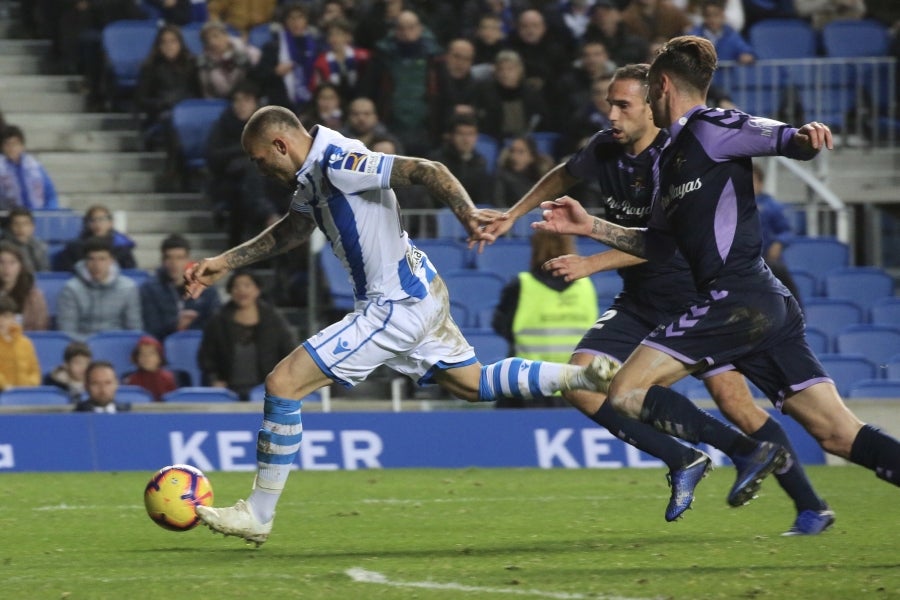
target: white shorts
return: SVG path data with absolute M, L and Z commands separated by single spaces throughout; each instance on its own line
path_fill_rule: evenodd
M 450 314 L 448 292 L 444 283 L 437 275 L 431 282 L 428 295 L 422 300 L 412 299 L 399 301 L 377 300 L 358 303 L 356 309 L 338 322 L 327 327 L 302 344 L 323 372 L 338 383 L 350 387 L 362 382 L 379 366 L 385 365 L 416 380 L 419 384 L 434 383 L 434 371 L 477 363 L 473 347 L 467 342 Z

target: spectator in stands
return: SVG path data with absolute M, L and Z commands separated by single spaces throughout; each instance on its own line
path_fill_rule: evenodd
M 198 354 L 198 363 L 210 385 L 217 387 L 226 387 L 238 393 L 242 400 L 247 400 L 250 389 L 265 381 L 266 376 L 276 365 L 295 348 L 296 342 L 289 324 L 272 306 L 260 298 L 262 286 L 257 276 L 247 271 L 236 271 L 230 276 L 225 288 L 232 298 L 210 320 L 206 325 Z
M 41 378 L 41 372 L 36 353 L 32 342 L 23 334 L 21 325 L 17 321 L 18 308 L 12 297 L 0 295 L 0 390 L 5 390 L 13 387 L 34 386 L 39 385 Z
M 543 270 L 544 263 L 559 256 L 576 253 L 574 238 L 536 230 L 531 237 L 531 257 L 529 270 L 522 272 L 504 287 L 492 320 L 492 329 L 510 343 L 510 356 L 518 356 L 526 359 L 564 362 L 569 360 L 572 350 L 578 343 L 582 334 L 596 322 L 598 313 L 596 293 L 590 278 L 583 278 L 568 282 Z M 518 408 L 548 406 L 563 407 L 568 404 L 558 395 L 542 404 L 511 398 L 497 400 L 497 408 Z
M 92 238 L 100 238 L 105 240 L 111 248 L 112 254 L 117 264 L 120 269 L 132 269 L 137 267 L 133 252 L 136 243 L 125 234 L 115 230 L 113 226 L 113 216 L 109 208 L 100 204 L 96 204 L 89 207 L 84 215 L 82 231 L 77 239 L 71 240 L 53 259 L 53 270 L 60 271 L 74 271 L 77 262 L 84 258 L 86 241 Z
M 353 46 L 353 29 L 351 24 L 343 18 L 337 18 L 328 22 L 325 30 L 328 49 L 320 53 L 314 63 L 314 86 L 327 82 L 337 87 L 343 100 L 351 100 L 363 95 L 363 87 L 371 58 L 371 53 L 366 49 Z
M 651 43 L 663 43 L 673 37 L 681 35 L 687 31 L 692 24 L 686 12 L 678 8 L 668 0 L 635 0 L 622 12 L 622 19 L 629 32 L 642 38 Z
M 124 377 L 123 383 L 127 385 L 137 385 L 149 391 L 154 397 L 154 401 L 162 401 L 162 396 L 178 387 L 173 372 L 163 367 L 166 363 L 164 350 L 162 344 L 155 338 L 151 336 L 142 336 L 137 343 L 131 355 L 132 362 L 136 365 L 137 369 Z
M 35 222 L 33 214 L 27 209 L 23 207 L 18 207 L 9 211 L 7 227 L 2 236 L 4 241 L 17 247 L 21 251 L 23 263 L 33 272 L 50 271 L 50 262 L 47 244 L 35 236 Z
M 591 103 L 592 86 L 595 81 L 610 77 L 616 68 L 616 64 L 611 60 L 604 43 L 594 40 L 588 40 L 582 45 L 579 59 L 574 66 L 561 76 L 553 87 L 555 100 L 553 105 L 561 109 L 552 112 L 557 115 L 558 127 L 553 128 L 564 132 L 573 116 Z
M 207 0 L 207 9 L 210 20 L 224 22 L 238 31 L 245 39 L 250 29 L 258 25 L 268 23 L 274 19 L 277 0 Z
M 431 145 L 428 133 L 428 106 L 427 97 L 429 64 L 441 53 L 441 49 L 431 32 L 423 27 L 416 13 L 404 9 L 398 16 L 392 33 L 380 40 L 377 44 L 372 66 L 374 91 L 374 100 L 379 108 L 386 124 L 401 141 L 407 152 L 417 155 L 425 154 Z
M 611 60 L 618 65 L 633 64 L 644 62 L 649 54 L 649 45 L 647 40 L 629 31 L 622 19 L 621 5 L 615 0 L 596 0 L 592 9 L 591 21 L 587 28 L 584 38 L 584 42 L 593 41 L 601 42 L 609 52 Z
M 446 165 L 450 171 L 463 185 L 470 197 L 483 202 L 489 201 L 488 196 L 493 187 L 493 180 L 487 169 L 487 162 L 484 156 L 478 153 L 475 149 L 479 133 L 477 120 L 471 116 L 461 115 L 454 117 L 451 121 L 445 142 L 442 147 L 433 154 L 432 159 Z
M 45 375 L 42 381 L 42 385 L 53 385 L 62 389 L 68 394 L 72 402 L 76 403 L 81 400 L 85 393 L 85 372 L 92 359 L 92 352 L 86 343 L 78 341 L 73 341 L 66 346 L 63 353 L 63 362 Z
M 6 125 L 0 133 L 0 145 L 2 145 L 2 156 L 0 156 L 0 210 L 9 210 L 16 207 L 24 207 L 30 210 L 41 209 L 58 209 L 58 201 L 55 186 L 45 169 L 35 157 L 26 151 L 24 133 L 18 126 Z
M 497 55 L 493 79 L 479 82 L 475 92 L 475 104 L 480 132 L 493 136 L 500 142 L 509 137 L 526 134 L 540 129 L 547 110 L 543 95 L 525 84 L 524 77 L 524 67 L 518 54 L 511 50 L 504 50 Z
M 187 239 L 177 234 L 171 234 L 161 242 L 161 265 L 157 270 L 155 276 L 143 284 L 139 290 L 145 331 L 162 340 L 172 333 L 189 329 L 203 329 L 210 316 L 220 307 L 219 292 L 214 288 L 205 289 L 197 299 L 184 297 L 183 277 L 184 271 L 190 260 L 190 245 Z
M 533 138 L 529 136 L 519 136 L 513 138 L 501 152 L 498 161 L 497 170 L 494 176 L 495 183 L 494 187 L 493 202 L 497 207 L 508 207 L 514 204 L 530 190 L 537 181 L 554 166 L 552 157 L 540 154 Z
M 114 366 L 107 361 L 93 361 L 88 365 L 85 375 L 85 385 L 87 398 L 77 403 L 75 407 L 75 412 L 111 413 L 126 412 L 131 411 L 131 404 L 126 402 L 116 402 L 115 398 L 119 385 L 118 378 Z
M 338 87 L 327 82 L 318 86 L 313 94 L 313 98 L 305 112 L 299 116 L 304 126 L 308 129 L 316 125 L 321 125 L 339 131 L 343 128 L 343 102 Z
M 538 10 L 526 10 L 519 15 L 515 33 L 510 36 L 509 47 L 518 53 L 524 67 L 525 80 L 530 87 L 545 94 L 545 101 L 552 98 L 551 82 L 555 81 L 571 61 L 569 53 L 571 49 L 566 47 L 562 40 L 553 36 L 547 27 L 543 16 Z
M 268 99 L 268 103 L 286 107 L 298 114 L 303 112 L 311 100 L 314 87 L 314 65 L 320 50 L 319 32 L 310 26 L 308 9 L 304 6 L 297 4 L 288 4 L 282 9 L 281 28 L 262 48 L 262 55 L 256 70 L 256 77 L 262 87 L 262 94 Z
M 506 34 L 503 29 L 501 20 L 498 16 L 491 14 L 486 14 L 481 16 L 472 38 L 475 54 L 473 61 L 473 76 L 477 79 L 487 79 L 491 75 L 496 57 L 499 52 L 509 48 Z
M 143 326 L 138 290 L 133 280 L 121 275 L 108 240 L 103 238 L 91 238 L 84 242 L 84 259 L 76 264 L 74 276 L 68 280 L 59 295 L 57 303 L 57 327 L 74 338 L 81 339 L 98 332 L 112 330 L 141 330 Z
M 254 67 L 260 59 L 260 52 L 257 48 L 248 45 L 239 38 L 230 35 L 224 24 L 214 21 L 204 23 L 200 33 L 204 52 L 197 58 L 202 95 L 207 98 L 229 98 L 239 84 L 249 77 Z
M 228 216 L 230 243 L 235 244 L 273 222 L 283 213 L 277 199 L 277 191 L 272 185 L 267 183 L 243 151 L 241 144 L 241 137 L 244 125 L 250 117 L 260 106 L 259 89 L 252 81 L 244 81 L 233 92 L 230 104 L 211 128 L 207 142 L 207 165 L 210 175 L 208 189 L 209 196 L 213 201 L 219 214 Z
M 725 22 L 725 0 L 703 0 L 701 7 L 703 22 L 692 30 L 691 34 L 708 39 L 714 44 L 719 61 L 736 61 L 742 64 L 752 63 L 756 57 L 753 48 L 738 32 Z
M 459 38 L 453 40 L 448 44 L 446 53 L 432 62 L 429 74 L 429 85 L 428 94 L 430 129 L 433 142 L 437 143 L 441 136 L 448 128 L 452 118 L 456 115 L 464 115 L 475 116 L 475 108 L 473 104 L 475 87 L 475 80 L 471 72 L 474 56 L 474 48 L 471 42 L 465 39 Z
M 358 139 L 371 150 L 374 139 L 391 139 L 395 144 L 399 154 L 403 154 L 403 149 L 396 137 L 391 134 L 387 128 L 379 119 L 375 104 L 371 99 L 363 97 L 353 100 L 349 105 L 347 119 L 342 134 L 348 137 Z
M 0 241 L 0 298 L 10 298 L 15 306 L 15 313 L 18 321 L 24 330 L 28 331 L 39 330 L 47 330 L 49 323 L 49 315 L 45 298 L 40 288 L 36 285 L 34 272 L 28 266 L 20 249 L 16 246 L 7 241 Z
M 785 207 L 769 194 L 764 191 L 765 172 L 755 160 L 753 166 L 753 184 L 760 221 L 762 242 L 762 256 L 772 272 L 791 292 L 798 301 L 802 302 L 798 289 L 783 258 L 783 250 L 790 244 L 794 237 L 793 230 L 787 217 Z
M 135 94 L 135 103 L 138 109 L 146 114 L 142 126 L 145 136 L 145 144 L 151 148 L 157 147 L 163 136 L 170 135 L 171 111 L 176 104 L 185 99 L 202 97 L 202 92 L 196 60 L 186 45 L 180 29 L 173 25 L 165 25 L 159 29 L 150 53 L 142 65 Z

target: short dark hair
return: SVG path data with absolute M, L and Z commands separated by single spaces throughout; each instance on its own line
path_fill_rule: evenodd
M 16 314 L 18 311 L 18 305 L 14 299 L 7 295 L 2 295 L 4 296 L 0 296 L 0 315 L 7 314 Z
M 84 241 L 82 254 L 85 259 L 90 254 L 94 252 L 106 252 L 112 255 L 112 245 L 109 239 L 101 237 L 93 236 Z
M 171 234 L 162 241 L 160 248 L 161 253 L 165 254 L 166 251 L 174 249 L 183 249 L 190 253 L 191 247 L 189 241 L 183 236 L 179 234 Z
M 698 36 L 686 35 L 672 38 L 662 46 L 651 64 L 650 71 L 652 77 L 656 77 L 661 72 L 665 72 L 672 77 L 705 95 L 708 89 L 717 65 L 717 56 L 714 45 L 708 40 Z
M 25 136 L 23 131 L 20 127 L 13 125 L 5 125 L 0 133 L 0 143 L 4 142 L 8 139 L 13 138 L 18 138 L 24 145 L 25 141 Z
M 79 341 L 73 341 L 66 346 L 64 350 L 63 357 L 64 362 L 68 362 L 78 356 L 84 356 L 88 358 L 92 358 L 92 352 L 90 348 L 86 343 Z
M 115 373 L 115 369 L 114 365 L 110 362 L 105 360 L 95 360 L 90 363 L 86 369 L 85 374 L 85 383 L 89 380 L 91 375 L 94 370 L 101 368 L 107 368 L 111 369 Z M 116 376 L 118 379 L 118 375 L 116 372 Z

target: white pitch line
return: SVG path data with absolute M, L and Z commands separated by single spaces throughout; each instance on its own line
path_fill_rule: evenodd
M 354 582 L 383 585 L 394 587 L 427 589 L 434 590 L 449 590 L 463 592 L 533 596 L 558 600 L 587 600 L 588 598 L 596 600 L 642 600 L 635 598 L 629 598 L 618 596 L 601 596 L 593 595 L 587 596 L 579 593 L 549 592 L 540 590 L 475 586 L 466 585 L 452 582 L 448 583 L 439 583 L 431 581 L 391 581 L 384 574 L 355 567 L 344 571 Z

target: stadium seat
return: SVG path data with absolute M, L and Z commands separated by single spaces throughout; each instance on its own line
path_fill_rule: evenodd
M 57 313 L 57 304 L 58 296 L 68 280 L 73 277 L 72 273 L 66 272 L 56 272 L 43 271 L 35 273 L 35 283 L 43 294 L 47 305 L 49 315 L 54 318 Z
M 894 295 L 894 283 L 892 277 L 883 270 L 876 267 L 847 267 L 828 271 L 823 278 L 823 294 L 825 298 L 851 301 L 861 306 L 868 313 L 869 309 L 877 302 Z
M 172 125 L 180 150 L 182 160 L 188 169 L 198 169 L 205 166 L 206 143 L 211 129 L 227 106 L 227 101 L 222 99 L 187 99 L 175 104 L 172 113 Z
M 118 386 L 115 396 L 115 401 L 120 402 L 133 404 L 148 403 L 155 401 L 153 394 L 143 387 L 135 385 L 123 385 Z
M 875 365 L 861 355 L 841 354 L 822 354 L 817 357 L 824 367 L 826 372 L 834 382 L 840 394 L 845 397 L 853 385 L 862 380 L 875 378 L 877 371 Z
M 890 296 L 874 302 L 870 308 L 870 323 L 896 327 L 900 327 L 900 297 L 894 296 Z
M 805 336 L 807 343 L 812 351 L 817 355 L 833 352 L 833 344 L 826 334 L 816 329 L 807 327 L 805 331 Z
M 817 285 L 817 281 L 814 275 L 804 270 L 790 268 L 790 274 L 793 279 L 800 297 L 801 304 L 812 298 L 820 295 Z
M 483 310 L 492 309 L 498 304 L 501 290 L 505 284 L 504 280 L 496 274 L 471 270 L 444 271 L 441 275 L 448 288 L 451 300 L 461 303 L 466 306 L 470 313 L 479 314 Z
M 417 240 L 414 245 L 426 253 L 430 261 L 436 268 L 440 272 L 468 268 L 470 261 L 470 254 L 468 249 L 461 243 L 451 240 L 442 240 L 425 239 L 421 240 Z
M 202 372 L 197 362 L 197 355 L 202 338 L 203 332 L 195 328 L 175 332 L 166 337 L 163 344 L 168 367 L 186 372 L 189 377 L 189 386 L 200 386 L 204 384 Z
M 812 274 L 819 283 L 826 272 L 836 268 L 849 266 L 849 249 L 847 245 L 833 238 L 825 237 L 807 237 L 803 238 L 796 238 L 783 250 L 783 259 L 786 265 L 792 270 L 803 270 Z
M 804 302 L 803 310 L 805 319 L 808 326 L 816 329 L 826 334 L 832 342 L 839 331 L 850 325 L 860 324 L 864 322 L 865 312 L 860 306 L 851 301 L 823 298 L 812 298 Z
M 850 326 L 838 333 L 836 340 L 836 350 L 842 354 L 861 354 L 877 366 L 885 364 L 891 357 L 895 355 L 900 347 L 900 328 L 896 328 L 878 325 L 865 324 Z
M 478 359 L 482 364 L 487 365 L 504 359 L 509 356 L 509 344 L 504 338 L 495 333 L 481 329 L 466 329 L 463 332 L 467 340 L 474 348 Z
M 0 405 L 8 406 L 43 405 L 53 405 L 64 406 L 70 404 L 70 399 L 67 393 L 60 388 L 53 386 L 35 386 L 31 387 L 19 387 L 6 390 L 0 393 Z
M 484 252 L 476 255 L 475 261 L 476 267 L 479 271 L 493 273 L 501 277 L 507 282 L 517 277 L 518 273 L 525 271 L 529 271 L 532 251 L 531 244 L 528 240 L 516 240 L 500 239 L 495 243 L 485 248 Z
M 873 20 L 838 20 L 827 23 L 823 28 L 821 34 L 825 55 L 829 57 L 855 58 L 860 57 L 878 57 L 887 55 L 890 43 L 890 36 L 888 28 L 880 22 Z
M 118 376 L 121 377 L 126 373 L 134 368 L 131 358 L 132 351 L 141 337 L 149 335 L 145 332 L 136 330 L 111 330 L 96 333 L 87 337 L 86 342 L 91 350 L 94 360 L 105 360 L 112 364 Z
M 149 54 L 158 29 L 156 22 L 151 20 L 119 20 L 108 24 L 102 31 L 102 43 L 113 84 L 117 90 L 123 91 L 133 90 L 136 86 L 141 64 Z
M 83 224 L 83 219 L 82 215 L 71 210 L 65 209 L 56 209 L 52 210 L 36 210 L 32 213 L 35 225 L 35 237 L 47 243 L 64 242 L 78 237 L 82 230 Z
M 238 395 L 233 391 L 225 388 L 211 387 L 188 387 L 177 389 L 167 393 L 163 397 L 163 401 L 168 402 L 195 402 L 199 403 L 208 402 L 235 402 L 239 400 Z
M 319 263 L 329 288 L 332 307 L 336 309 L 349 311 L 353 309 L 355 302 L 355 295 L 347 272 L 339 260 L 329 248 L 324 248 L 319 254 Z
M 493 174 L 496 168 L 496 165 L 500 150 L 498 141 L 492 136 L 485 134 L 479 134 L 476 142 L 475 151 L 479 154 L 484 157 L 487 163 L 487 169 L 489 173 Z
M 32 341 L 39 364 L 42 376 L 46 375 L 63 362 L 64 349 L 73 341 L 71 337 L 64 332 L 58 331 L 27 331 L 26 336 Z
M 847 397 L 852 399 L 867 398 L 900 399 L 900 380 L 896 379 L 870 379 L 860 381 L 851 387 L 848 393 Z
M 812 58 L 816 57 L 817 45 L 816 34 L 808 22 L 797 19 L 768 19 L 757 22 L 749 29 L 749 41 L 757 55 L 758 59 L 781 59 Z

